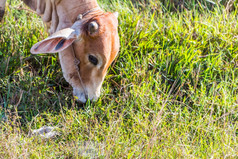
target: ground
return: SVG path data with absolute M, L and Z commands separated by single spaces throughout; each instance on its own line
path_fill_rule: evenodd
M 110 68 L 103 84 L 101 96 L 97 101 L 92 103 L 88 102 L 83 107 L 73 100 L 72 89 L 63 78 L 57 55 L 32 55 L 29 51 L 33 44 L 47 37 L 42 20 L 18 0 L 7 3 L 6 12 L 3 23 L 0 23 L 0 119 L 0 158 L 91 158 L 95 157 L 104 158 L 238 158 L 238 70 L 237 41 L 238 37 L 237 8 L 226 4 L 218 4 L 212 1 L 186 1 L 186 3 L 173 2 L 167 3 L 159 0 L 151 1 L 101 0 L 100 5 L 106 10 L 119 12 L 119 31 L 121 47 L 119 54 Z M 57 127 L 58 137 L 46 139 L 31 134 L 31 132 L 44 126 Z

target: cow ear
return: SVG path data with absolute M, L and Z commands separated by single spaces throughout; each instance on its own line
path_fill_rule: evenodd
M 32 54 L 49 53 L 56 53 L 62 51 L 72 44 L 75 40 L 75 39 L 56 38 L 52 38 L 50 39 L 46 39 L 37 43 L 32 47 L 30 51 Z
M 70 28 L 66 28 L 66 29 L 61 30 L 55 33 L 49 37 L 37 43 L 31 48 L 31 52 L 32 54 L 47 53 L 56 53 L 62 51 L 71 45 L 78 37 L 78 36 L 75 31 L 75 30 Z

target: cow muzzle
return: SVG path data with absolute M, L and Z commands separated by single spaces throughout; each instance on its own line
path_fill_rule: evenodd
M 88 89 L 86 89 L 88 91 L 83 90 L 85 89 L 80 88 L 73 88 L 73 93 L 74 97 L 79 103 L 83 104 L 87 102 L 88 100 L 91 101 L 95 101 L 99 98 L 100 94 L 100 90 L 92 91 Z

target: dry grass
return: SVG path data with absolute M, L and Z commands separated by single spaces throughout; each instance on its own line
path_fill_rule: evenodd
M 82 107 L 73 100 L 71 88 L 62 77 L 61 69 L 56 55 L 32 55 L 28 52 L 33 44 L 47 36 L 40 18 L 27 10 L 15 8 L 26 8 L 21 1 L 12 1 L 12 5 L 7 7 L 4 23 L 0 24 L 0 113 L 0 158 L 88 158 L 97 156 L 101 158 L 237 158 L 238 154 L 238 93 L 238 82 L 237 35 L 238 31 L 236 7 L 228 12 L 225 5 L 215 5 L 211 9 L 203 7 L 206 3 L 186 3 L 186 9 L 182 9 L 178 12 L 170 8 L 173 3 L 169 5 L 163 5 L 163 1 L 134 2 L 113 0 L 100 2 L 105 9 L 119 12 L 121 47 L 120 53 L 110 69 L 103 85 L 102 96 L 94 103 L 89 102 Z M 52 139 L 45 139 L 29 136 L 29 131 L 46 126 L 58 126 L 59 136 Z M 89 148 L 86 152 L 87 144 Z

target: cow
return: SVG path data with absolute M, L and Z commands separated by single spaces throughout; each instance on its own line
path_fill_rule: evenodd
M 96 0 L 23 0 L 23 2 L 38 14 L 46 25 L 49 33 L 49 37 L 33 45 L 30 51 L 32 54 L 49 53 L 59 53 L 59 58 L 64 78 L 72 87 L 74 96 L 79 103 L 84 103 L 88 100 L 94 101 L 99 97 L 102 84 L 108 68 L 118 54 L 120 45 L 117 27 L 118 29 L 118 13 L 104 12 L 99 6 Z M 0 19 L 3 17 L 5 4 L 6 0 L 1 0 L 0 5 Z

